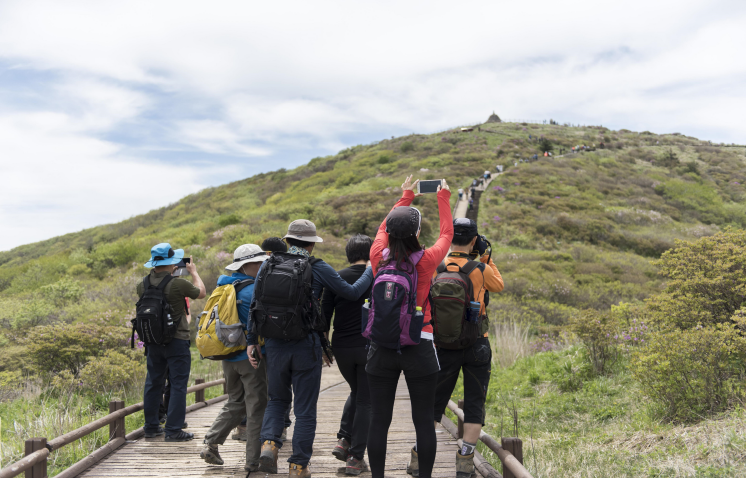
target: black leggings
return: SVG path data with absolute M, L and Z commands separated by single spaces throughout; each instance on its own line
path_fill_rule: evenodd
M 405 370 L 405 377 L 409 391 L 412 413 L 412 419 L 416 432 L 419 469 L 419 478 L 430 478 L 437 451 L 437 441 L 433 421 L 434 399 L 438 373 L 416 377 L 410 377 Z M 368 454 L 373 478 L 384 478 L 388 431 L 392 420 L 398 377 L 385 377 L 368 374 L 371 399 L 371 420 L 368 438 Z

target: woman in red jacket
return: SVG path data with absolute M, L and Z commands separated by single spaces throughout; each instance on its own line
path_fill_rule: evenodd
M 444 179 L 437 193 L 440 222 L 440 235 L 435 244 L 424 252 L 416 267 L 418 277 L 416 289 L 417 306 L 422 307 L 424 319 L 420 343 L 402 348 L 398 351 L 371 343 L 367 358 L 366 370 L 370 386 L 371 406 L 371 422 L 368 439 L 368 452 L 373 478 L 383 478 L 384 474 L 388 430 L 391 423 L 396 389 L 401 372 L 403 372 L 408 386 L 417 441 L 407 472 L 422 478 L 430 478 L 436 453 L 437 443 L 432 419 L 439 366 L 433 343 L 430 306 L 427 299 L 433 274 L 448 252 L 453 235 L 453 228 L 450 204 L 450 191 Z M 384 248 L 389 250 L 388 259 L 404 268 L 411 254 L 423 249 L 418 240 L 421 222 L 421 213 L 415 208 L 409 207 L 414 198 L 419 180 L 413 181 L 410 175 L 402 185 L 403 195 L 380 226 L 370 252 L 374 275 L 378 268 L 388 263 L 383 260 Z

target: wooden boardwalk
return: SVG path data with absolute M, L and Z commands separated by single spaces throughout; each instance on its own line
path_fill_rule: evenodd
M 162 436 L 151 439 L 142 438 L 126 444 L 79 476 L 108 478 L 121 477 L 248 477 L 248 473 L 244 471 L 245 453 L 245 443 L 229 439 L 220 448 L 220 453 L 225 462 L 224 466 L 207 465 L 199 456 L 205 434 L 222 406 L 221 402 L 187 414 L 188 430 L 196 435 L 193 441 L 182 443 L 165 443 Z M 331 451 L 337 440 L 336 436 L 343 407 L 349 393 L 349 388 L 336 367 L 324 368 L 318 407 L 318 423 L 310 467 L 313 477 L 324 478 L 345 476 L 343 463 L 332 456 Z M 392 424 L 389 431 L 386 476 L 407 477 L 406 468 L 410 455 L 409 451 L 415 440 L 415 433 L 411 418 L 411 410 L 407 388 L 402 375 L 398 388 Z M 437 478 L 455 477 L 455 455 L 458 444 L 440 424 L 436 430 L 439 448 L 432 476 Z M 278 476 L 257 472 L 250 473 L 257 478 L 287 476 L 288 465 L 287 461 L 292 446 L 290 440 L 281 448 L 278 463 Z M 293 430 L 292 425 L 288 432 L 289 439 Z M 369 472 L 360 476 L 371 476 Z

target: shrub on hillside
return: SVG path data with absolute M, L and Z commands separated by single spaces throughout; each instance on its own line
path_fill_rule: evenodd
M 218 218 L 218 225 L 222 228 L 230 225 L 239 224 L 241 221 L 241 217 L 234 213 L 230 213 L 232 214 L 227 214 L 223 215 Z
M 409 141 L 405 141 L 399 148 L 402 153 L 407 153 L 412 151 L 416 148 L 415 147 L 413 143 Z
M 129 336 L 127 328 L 120 326 L 100 326 L 88 323 L 58 324 L 52 326 L 44 326 L 31 329 L 24 341 L 27 346 L 30 365 L 32 370 L 42 375 L 55 374 L 65 370 L 76 376 L 91 358 L 103 355 L 106 350 L 123 347 Z
M 570 329 L 582 341 L 588 352 L 588 356 L 594 371 L 599 374 L 605 374 L 618 356 L 618 338 L 620 325 L 615 314 L 590 309 L 570 318 Z
M 704 237 L 692 243 L 678 242 L 675 248 L 665 253 L 658 262 L 662 275 L 667 279 L 665 291 L 648 301 L 648 309 L 656 330 L 648 335 L 647 345 L 634 354 L 632 366 L 644 392 L 658 403 L 664 416 L 675 421 L 692 421 L 732 407 L 746 396 L 744 385 L 746 362 L 746 246 L 746 231 L 729 229 L 709 237 Z
M 677 241 L 675 247 L 663 254 L 657 264 L 660 268 L 660 273 L 666 280 L 666 286 L 663 292 L 650 300 L 651 318 L 661 327 L 674 327 L 684 330 L 692 329 L 699 324 L 707 326 L 722 323 L 731 323 L 733 315 L 746 303 L 746 231 L 742 230 L 727 229 L 709 237 L 704 237 L 694 242 Z
M 717 324 L 685 330 L 675 329 L 650 335 L 647 346 L 638 350 L 633 357 L 632 371 L 641 384 L 643 391 L 658 403 L 662 417 L 679 422 L 696 421 L 739 404 L 746 396 L 744 366 L 746 355 L 746 340 L 732 324 Z
M 63 307 L 69 304 L 78 302 L 83 294 L 84 290 L 77 281 L 67 278 L 61 278 L 58 282 L 42 287 L 42 293 L 46 299 L 50 301 L 57 307 Z
M 79 376 L 80 386 L 93 392 L 101 394 L 106 394 L 127 387 L 143 385 L 146 373 L 146 366 L 144 362 L 144 357 L 141 351 L 123 348 L 105 351 L 101 357 L 90 357 L 88 362 L 81 370 Z

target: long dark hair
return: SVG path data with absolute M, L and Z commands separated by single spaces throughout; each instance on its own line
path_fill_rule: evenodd
M 409 272 L 413 272 L 413 264 L 409 258 L 410 255 L 425 248 L 419 242 L 417 236 L 413 235 L 402 239 L 389 236 L 389 255 L 387 259 L 383 259 L 379 261 L 378 268 L 389 265 L 392 260 L 396 261 L 396 269 L 403 270 Z

